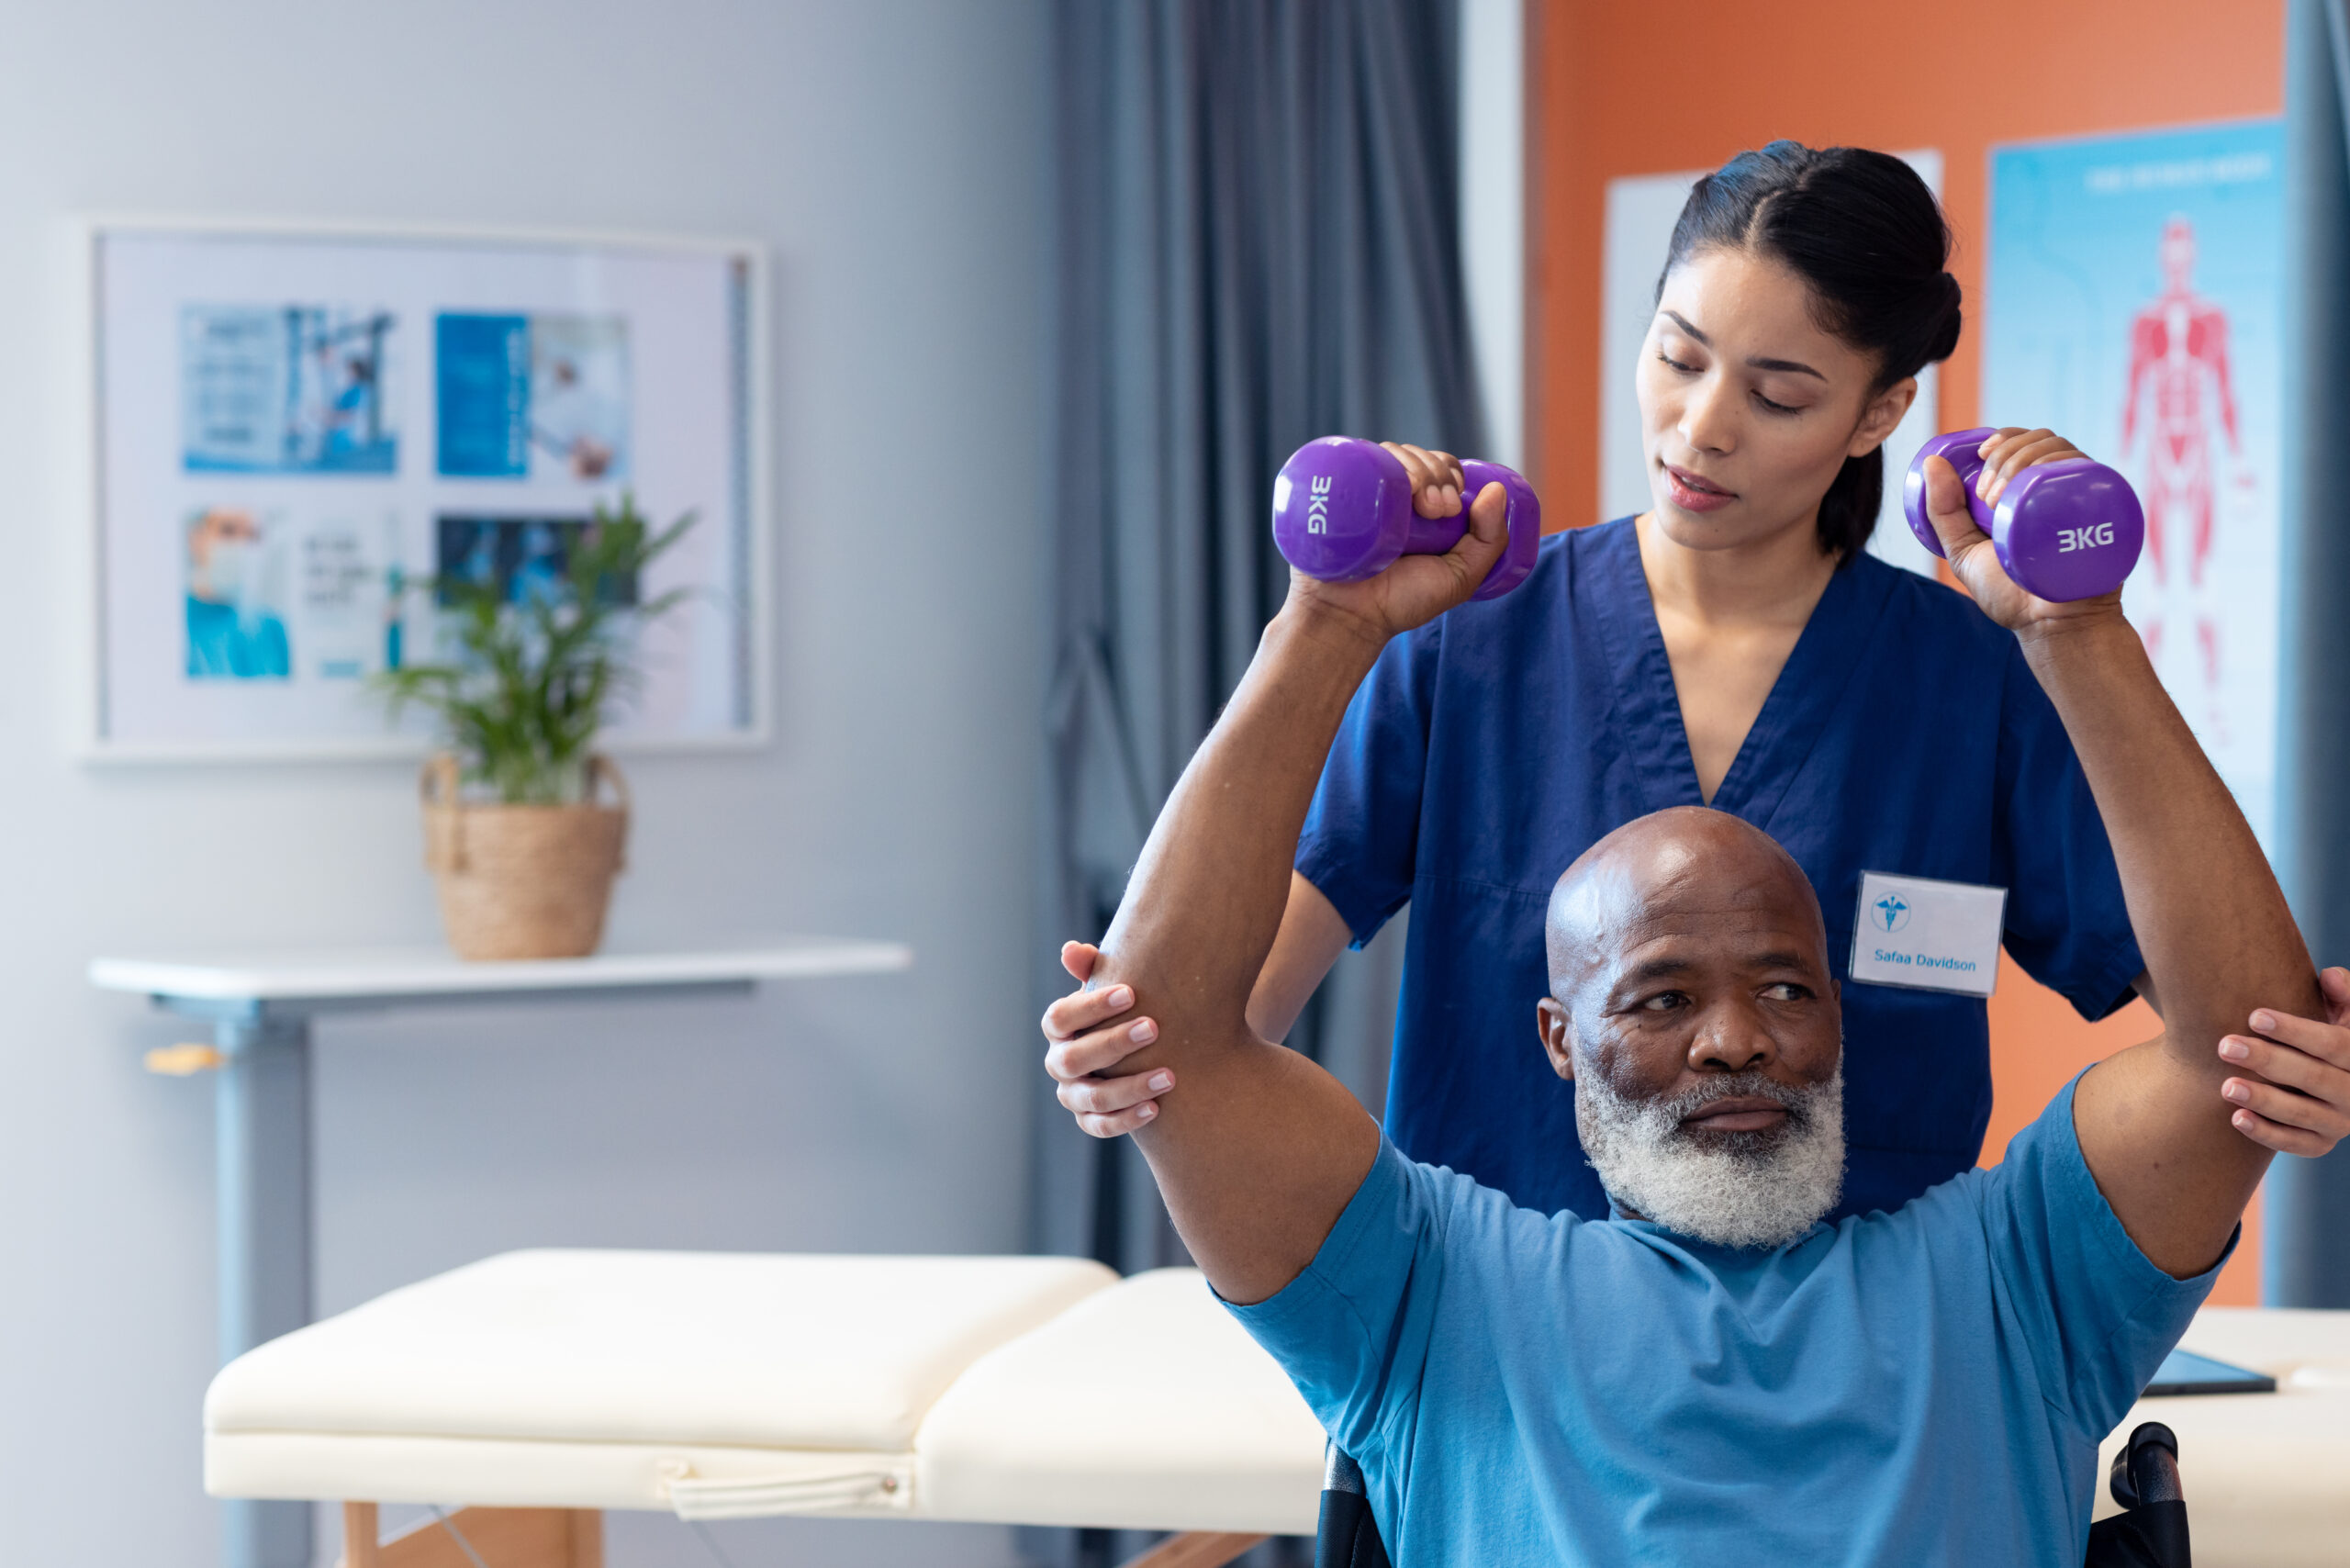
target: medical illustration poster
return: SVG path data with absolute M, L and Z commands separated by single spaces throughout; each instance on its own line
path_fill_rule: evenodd
M 109 223 L 91 226 L 95 639 L 92 746 L 105 756 L 297 756 L 416 751 L 423 731 L 393 726 L 369 678 L 420 659 L 453 656 L 438 619 L 446 583 L 493 581 L 515 599 L 560 591 L 567 554 L 597 512 L 628 497 L 656 524 L 693 512 L 697 524 L 638 582 L 605 586 L 626 601 L 690 590 L 678 611 L 643 632 L 645 679 L 610 732 L 617 743 L 722 743 L 758 738 L 755 431 L 762 427 L 753 360 L 756 255 L 727 245 L 294 231 Z
M 2266 120 L 1999 148 L 1992 155 L 1984 421 L 2051 427 L 2128 476 L 2145 508 L 2146 547 L 2124 590 L 2124 606 L 2174 698 L 2265 844 L 2273 824 L 2278 694 L 2280 315 L 2283 198 L 2281 124 Z

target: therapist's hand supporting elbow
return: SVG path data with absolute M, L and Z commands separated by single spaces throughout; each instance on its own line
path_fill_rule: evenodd
M 2324 1156 L 2350 1133 L 2350 970 L 2332 967 L 2319 976 L 2326 1015 L 2322 1022 L 2272 1010 L 2255 1011 L 2248 1020 L 2255 1033 L 2231 1034 L 2218 1043 L 2218 1055 L 2240 1071 L 2222 1084 L 2221 1093 L 2234 1107 L 2232 1123 L 2246 1137 L 2270 1149 L 2306 1158 Z
M 1101 955 L 1095 946 L 1071 941 L 1062 946 L 1062 967 L 1081 983 L 1079 991 L 1056 1001 L 1045 1013 L 1041 1026 L 1047 1041 L 1046 1070 L 1057 1084 L 1057 1099 L 1086 1133 L 1097 1137 L 1116 1137 L 1135 1131 L 1158 1114 L 1158 1096 L 1174 1088 L 1174 1070 L 1163 1067 L 1146 1072 L 1113 1074 L 1116 1064 L 1157 1041 L 1156 1021 L 1126 1015 L 1135 1003 L 1132 989 L 1120 983 L 1098 991 L 1083 988 Z

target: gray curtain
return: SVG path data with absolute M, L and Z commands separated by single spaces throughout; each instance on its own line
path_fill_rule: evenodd
M 2342 0 L 2289 0 L 2287 28 L 2287 308 L 2283 506 L 2285 533 L 2280 865 L 2287 890 L 2313 953 L 2321 963 L 2350 963 L 2350 506 L 2342 499 L 2343 447 L 2350 433 L 2350 7 Z M 2350 1148 L 2319 1160 L 2280 1157 L 2266 1181 L 2264 1296 L 2270 1305 L 2350 1308 Z
M 1059 276 L 1055 678 L 1047 716 L 1050 779 L 1044 952 L 1104 930 L 1157 809 L 1243 670 L 1287 583 L 1270 535 L 1270 486 L 1281 461 L 1308 438 L 1337 432 L 1430 442 L 1473 454 L 1481 437 L 1459 259 L 1456 162 L 1456 18 L 1451 0 L 1065 0 L 1057 7 Z M 1037 1224 L 1041 1244 L 1133 1270 L 1183 1260 L 1145 1170 L 1127 1145 L 1085 1139 L 1046 1098 L 1039 1112 Z M 1288 1043 L 1340 1065 L 1366 1099 L 1380 1093 L 1392 1014 L 1392 965 L 1344 962 Z M 1040 1000 L 1068 987 L 1049 960 L 1037 977 Z
M 1155 813 L 1248 661 L 1288 578 L 1270 537 L 1270 483 L 1282 460 L 1306 440 L 1330 432 L 1409 440 L 1474 454 L 1482 441 L 1457 241 L 1456 15 L 1451 0 L 1061 0 L 1056 8 L 1059 193 L 1056 598 L 1038 1006 L 1069 985 L 1050 958 L 1063 937 L 1096 938 L 1106 928 Z M 1087 1139 L 1040 1090 L 1035 1151 L 1037 1241 L 1047 1250 L 1094 1256 L 1125 1271 L 1187 1260 L 1131 1143 Z M 1287 1043 L 1322 1059 L 1379 1110 L 1401 947 L 1396 930 L 1334 970 Z M 1030 1556 L 1106 1563 L 1136 1545 L 1091 1531 L 1080 1542 L 1026 1531 Z M 1295 1541 L 1258 1555 L 1302 1561 Z

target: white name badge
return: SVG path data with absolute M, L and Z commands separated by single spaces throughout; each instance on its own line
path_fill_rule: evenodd
M 1903 876 L 1871 871 L 1863 873 L 1850 974 L 1855 981 L 1990 996 L 1995 990 L 2007 889 Z

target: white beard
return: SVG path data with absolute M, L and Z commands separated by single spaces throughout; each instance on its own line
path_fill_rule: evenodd
M 1682 1095 L 1641 1101 L 1623 1097 L 1595 1072 L 1578 1072 L 1575 1081 L 1576 1120 L 1584 1151 L 1612 1199 L 1652 1222 L 1703 1242 L 1727 1247 L 1773 1249 L 1797 1238 L 1831 1210 L 1841 1195 L 1845 1156 L 1841 1066 L 1834 1079 L 1808 1089 L 1793 1089 L 1753 1072 L 1726 1075 Z M 1693 1133 L 1683 1129 L 1682 1120 L 1716 1098 L 1747 1095 L 1766 1096 L 1787 1107 L 1790 1115 L 1779 1127 L 1750 1133 Z

